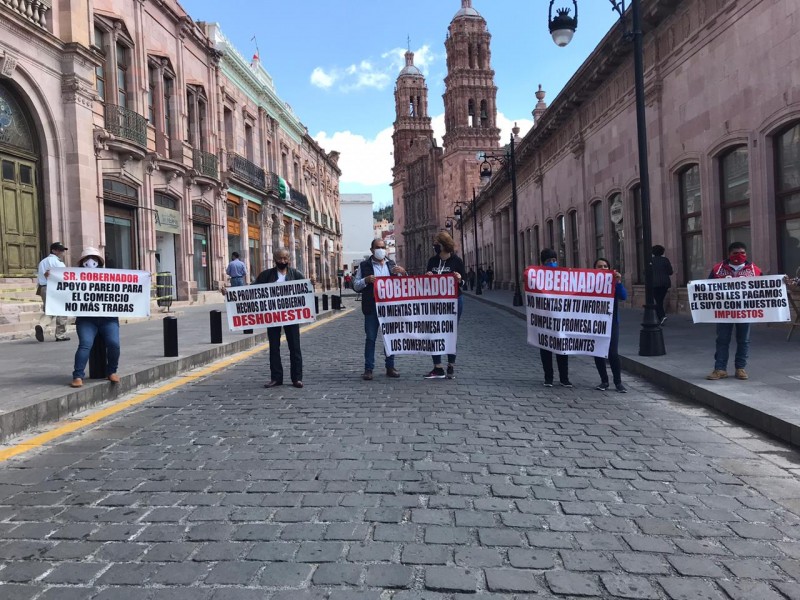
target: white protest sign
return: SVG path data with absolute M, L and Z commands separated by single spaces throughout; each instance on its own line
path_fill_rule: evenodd
M 145 271 L 97 268 L 52 268 L 47 280 L 46 293 L 46 314 L 51 316 L 146 317 L 150 315 L 151 274 Z
M 607 270 L 559 269 L 531 266 L 525 272 L 526 309 L 529 344 L 559 354 L 576 354 L 607 357 L 613 320 L 613 310 L 615 298 L 615 283 L 613 271 Z
M 691 281 L 687 286 L 688 300 L 694 323 L 737 322 L 786 322 L 791 320 L 788 294 L 784 281 L 784 275 L 773 275 L 754 277 L 733 277 Z
M 297 280 L 228 288 L 226 292 L 226 309 L 230 331 L 238 331 L 246 329 L 256 329 L 313 322 L 316 318 L 313 289 L 310 279 Z
M 426 354 L 430 355 L 455 354 L 457 341 L 457 309 L 458 285 L 454 274 L 425 276 L 391 277 L 377 277 L 374 284 L 374 295 L 377 313 L 387 355 L 408 354 Z

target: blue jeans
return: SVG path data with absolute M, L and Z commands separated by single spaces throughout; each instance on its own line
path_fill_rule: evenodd
M 75 354 L 73 378 L 85 378 L 85 370 L 95 338 L 99 334 L 105 343 L 107 354 L 107 375 L 117 373 L 120 353 L 119 321 L 117 317 L 77 317 L 75 324 L 79 340 L 79 344 Z
M 734 328 L 736 331 L 736 351 L 734 365 L 736 369 L 742 368 L 746 367 L 749 349 L 750 323 L 734 323 L 718 323 L 716 327 L 716 337 L 715 370 L 727 370 L 727 366 L 729 357 L 729 348 Z
M 230 287 L 238 287 L 243 286 L 245 285 L 244 278 L 245 277 L 231 277 L 231 282 Z
M 463 296 L 459 295 L 457 299 L 457 322 L 460 323 L 460 319 L 462 315 L 463 309 Z M 432 358 L 434 366 L 441 365 L 441 355 L 432 355 Z M 448 364 L 456 364 L 456 354 L 448 354 Z
M 365 316 L 365 321 L 364 326 L 366 337 L 364 354 L 365 364 L 365 370 L 373 371 L 375 364 L 374 354 L 377 336 L 379 329 L 379 321 L 376 311 Z M 385 368 L 394 368 L 394 356 L 385 356 Z

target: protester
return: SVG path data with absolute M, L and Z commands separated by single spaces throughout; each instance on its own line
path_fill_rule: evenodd
M 368 380 L 373 380 L 375 346 L 379 327 L 379 322 L 374 299 L 373 286 L 375 279 L 382 276 L 394 276 L 407 275 L 406 269 L 395 264 L 391 259 L 386 259 L 386 245 L 384 239 L 377 238 L 372 241 L 370 248 L 372 257 L 361 262 L 357 270 L 353 283 L 353 287 L 356 292 L 361 293 L 361 308 L 365 318 L 364 325 L 366 339 L 364 349 L 365 369 L 361 379 Z M 385 365 L 387 377 L 397 378 L 401 375 L 395 368 L 394 355 L 385 355 Z
M 750 323 L 732 321 L 717 323 L 716 328 L 716 346 L 714 370 L 707 376 L 707 380 L 716 380 L 728 378 L 727 368 L 729 356 L 729 348 L 734 328 L 736 332 L 736 352 L 734 361 L 735 378 L 746 381 L 749 377 L 745 369 L 749 352 Z M 747 260 L 747 249 L 745 244 L 741 242 L 732 242 L 728 248 L 728 258 L 718 263 L 712 269 L 708 279 L 738 277 L 757 277 L 762 275 L 761 269 L 753 263 Z
M 664 246 L 658 245 L 652 246 L 652 259 L 651 259 L 653 274 L 653 294 L 656 304 L 657 317 L 662 327 L 667 319 L 664 307 L 664 301 L 671 284 L 670 278 L 673 273 L 673 268 L 668 258 L 664 256 L 665 250 Z
M 230 278 L 230 287 L 237 287 L 245 285 L 246 273 L 246 268 L 244 263 L 240 260 L 240 256 L 238 252 L 232 252 L 232 258 L 226 269 L 226 273 Z
M 38 274 L 36 294 L 42 299 L 42 316 L 35 328 L 35 337 L 40 342 L 44 342 L 44 327 L 52 325 L 52 321 L 55 320 L 55 341 L 59 342 L 64 341 L 69 341 L 70 337 L 66 335 L 66 328 L 68 320 L 67 316 L 50 317 L 46 313 L 47 280 L 50 274 L 50 269 L 55 268 L 65 268 L 64 258 L 65 254 L 68 249 L 60 242 L 53 242 L 50 247 L 50 254 L 41 261 L 38 266 Z
M 469 287 L 470 290 L 473 291 L 475 287 L 476 274 L 472 267 L 471 266 L 467 274 L 467 279 Z
M 120 344 L 120 327 L 118 317 L 102 316 L 78 316 L 75 321 L 79 344 L 75 354 L 71 387 L 76 388 L 82 387 L 85 376 L 85 368 L 96 338 L 99 334 L 105 345 L 106 351 L 106 370 L 107 378 L 111 383 L 118 384 L 120 380 L 117 372 L 121 349 Z M 77 266 L 84 268 L 104 268 L 104 259 L 98 249 L 91 247 L 85 247 Z
M 494 275 L 494 271 L 492 267 L 493 266 L 489 266 L 486 272 L 486 282 L 489 290 L 493 290 Z
M 616 281 L 615 298 L 608 355 L 608 361 L 610 365 L 616 390 L 621 393 L 628 393 L 621 380 L 621 365 L 618 352 L 619 334 L 619 326 L 618 303 L 627 299 L 627 292 L 622 281 L 622 275 L 617 271 L 613 271 Z M 606 364 L 606 359 L 602 357 L 595 357 L 595 364 L 602 381 L 595 389 L 605 391 L 610 389 Z M 610 269 L 610 262 L 604 258 L 598 258 L 594 265 L 594 269 Z
M 553 387 L 554 374 L 552 362 L 553 354 L 551 351 L 540 348 L 540 355 L 545 377 L 544 387 Z M 556 354 L 556 359 L 560 382 L 563 387 L 572 388 L 573 386 L 569 380 L 568 373 L 568 355 Z M 546 248 L 541 251 L 540 257 L 540 261 L 543 266 L 549 268 L 558 268 L 557 253 L 552 249 Z
M 457 292 L 457 318 L 459 322 L 463 309 L 463 298 L 460 283 L 465 278 L 463 260 L 454 253 L 454 242 L 451 236 L 445 231 L 440 231 L 435 238 L 433 248 L 435 253 L 427 262 L 426 275 L 453 273 L 458 283 Z M 456 354 L 448 354 L 448 363 L 446 373 L 443 368 L 441 355 L 432 355 L 433 369 L 423 377 L 427 379 L 441 379 L 446 377 L 450 379 L 455 377 L 454 373 L 456 360 Z

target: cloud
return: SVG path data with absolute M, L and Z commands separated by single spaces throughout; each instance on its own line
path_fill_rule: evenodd
M 316 87 L 327 90 L 335 86 L 338 91 L 346 93 L 366 89 L 383 90 L 393 84 L 405 63 L 404 55 L 407 50 L 400 48 L 395 48 L 382 54 L 378 60 L 365 59 L 345 67 L 333 67 L 328 69 L 318 66 L 311 72 L 310 83 Z M 426 76 L 430 67 L 436 61 L 436 56 L 426 44 L 415 52 L 415 64 Z

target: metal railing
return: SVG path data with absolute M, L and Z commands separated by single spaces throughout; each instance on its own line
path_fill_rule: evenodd
M 232 152 L 228 152 L 228 170 L 234 175 L 249 185 L 258 189 L 262 189 L 266 188 L 266 179 L 264 170 L 244 157 Z
M 215 179 L 219 179 L 218 166 L 218 157 L 214 154 L 197 149 L 194 149 L 193 158 L 193 167 L 201 174 Z
M 297 190 L 291 187 L 290 200 L 295 204 L 308 211 L 310 207 L 310 205 L 306 196 Z
M 135 143 L 142 147 L 146 147 L 147 141 L 147 121 L 145 117 L 126 108 L 117 105 L 109 104 L 105 104 L 105 127 L 112 135 Z

